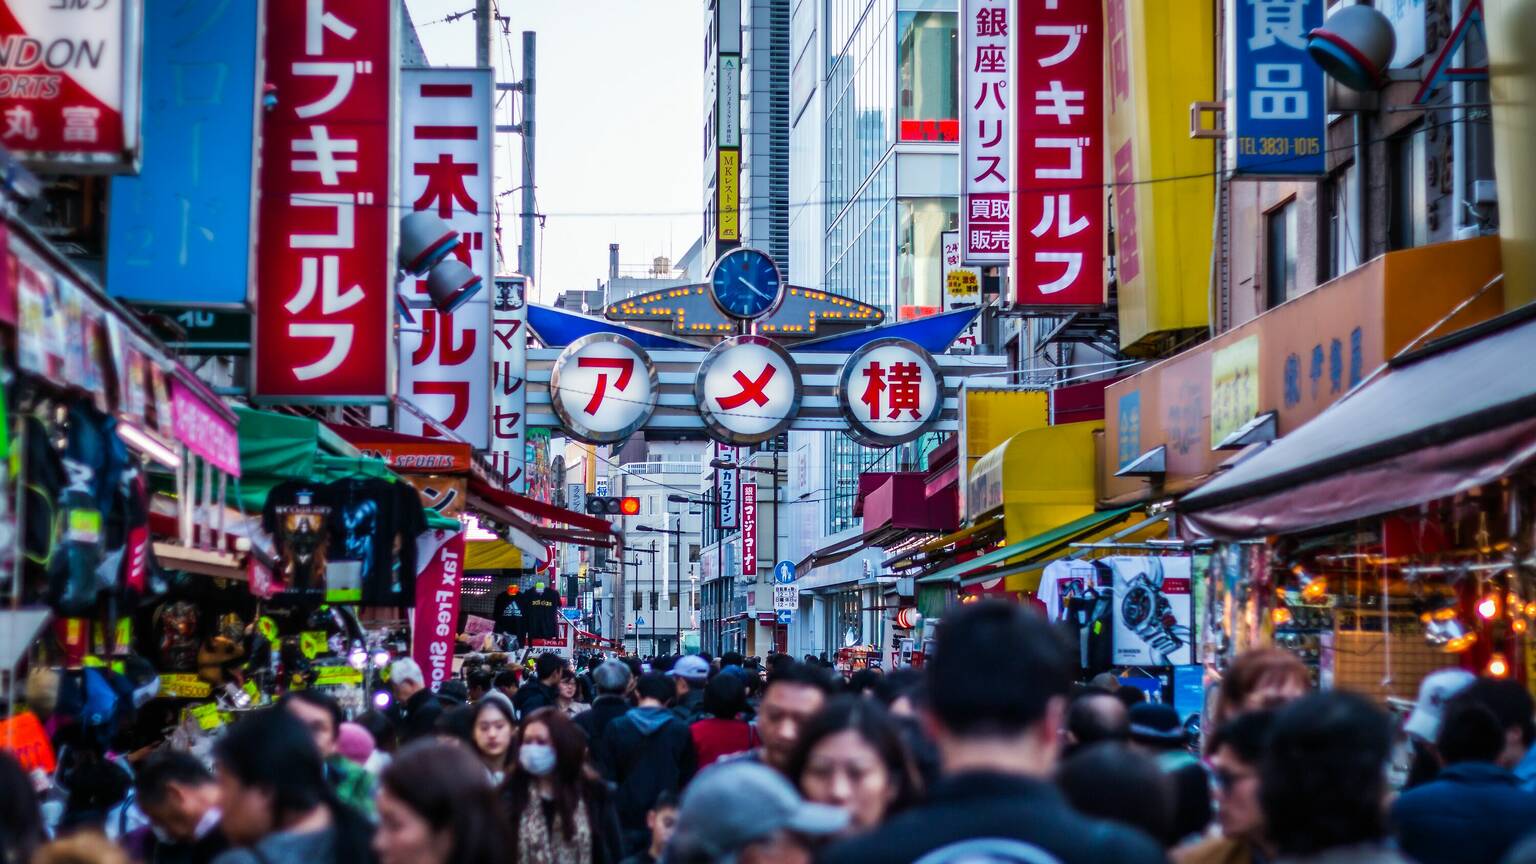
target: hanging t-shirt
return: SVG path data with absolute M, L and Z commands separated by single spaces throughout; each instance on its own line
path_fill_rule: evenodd
M 1044 568 L 1037 594 L 1038 599 L 1043 603 L 1049 620 L 1060 621 L 1064 619 L 1069 598 L 1083 596 L 1088 590 L 1097 587 L 1097 572 L 1091 562 L 1074 559 L 1062 559 L 1050 563 Z
M 561 598 L 558 592 L 547 586 L 541 591 L 535 590 L 522 593 L 517 599 L 522 610 L 528 639 L 558 639 L 558 611 L 561 605 Z
M 494 632 L 513 635 L 521 639 L 527 638 L 525 617 L 517 596 L 503 592 L 497 595 L 494 604 Z
M 273 536 L 279 562 L 275 576 L 290 590 L 324 590 L 326 569 L 329 552 L 332 507 L 327 488 L 320 485 L 295 481 L 278 484 L 269 494 L 263 512 L 263 528 Z
M 418 492 L 409 484 L 375 479 L 349 479 L 331 484 L 333 546 L 330 557 L 361 562 L 362 603 L 373 605 L 411 605 L 414 601 L 417 560 L 415 537 L 428 529 Z

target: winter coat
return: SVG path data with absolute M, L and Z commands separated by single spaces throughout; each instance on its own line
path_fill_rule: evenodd
M 400 724 L 400 739 L 402 744 L 434 734 L 437 719 L 443 712 L 442 704 L 431 690 L 423 688 L 412 695 L 402 706 Z
M 517 710 L 519 719 L 524 719 L 538 709 L 557 705 L 559 695 L 555 689 L 535 679 L 531 678 L 517 690 L 513 698 L 513 706 Z
M 644 831 L 647 812 L 663 792 L 677 794 L 696 771 L 696 754 L 689 728 L 665 707 L 636 707 L 609 724 L 599 745 L 599 764 L 618 788 L 615 801 L 622 827 L 627 831 Z
M 762 744 L 755 727 L 743 720 L 718 718 L 707 716 L 694 722 L 690 727 L 700 769 L 709 766 L 722 757 L 756 748 Z
M 1515 774 L 1489 762 L 1460 762 L 1444 767 L 1434 780 L 1401 794 L 1391 807 L 1391 819 L 1401 852 L 1422 864 L 1457 864 L 1461 862 L 1498 862 L 1521 839 L 1536 828 L 1536 794 L 1520 789 Z

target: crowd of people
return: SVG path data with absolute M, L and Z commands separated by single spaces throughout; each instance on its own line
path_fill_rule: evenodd
M 1075 683 L 1073 655 L 1045 620 L 1016 605 L 982 601 L 946 615 L 925 669 L 837 676 L 819 662 L 774 655 L 761 664 L 738 655 L 594 660 L 577 670 L 556 654 L 539 655 L 527 680 L 477 673 L 434 694 L 410 659 L 391 667 L 396 709 L 346 720 L 336 702 L 316 691 L 296 691 L 231 725 L 205 757 L 165 747 L 133 763 L 131 789 L 97 819 L 52 832 L 25 771 L 0 754 L 0 864 L 133 861 L 232 864 L 492 864 L 705 864 L 1080 862 L 1459 864 L 1536 864 L 1536 721 L 1531 698 L 1520 684 L 1448 669 L 1430 676 L 1402 730 L 1376 702 L 1348 692 L 1311 692 L 1308 670 L 1284 650 L 1260 650 L 1239 657 L 1227 672 L 1198 739 L 1173 709 L 1108 676 Z

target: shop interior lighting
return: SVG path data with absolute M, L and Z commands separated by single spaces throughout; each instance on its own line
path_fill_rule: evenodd
M 373 654 L 373 662 L 376 667 L 382 667 L 388 664 L 390 660 L 390 655 L 388 651 L 384 650 L 380 650 Z
M 1490 620 L 1499 616 L 1500 604 L 1497 595 L 1491 593 L 1482 597 L 1477 606 L 1478 615 L 1485 620 Z
M 353 648 L 349 654 L 348 661 L 353 668 L 361 670 L 367 665 L 369 659 L 369 655 L 360 645 Z
M 1291 572 L 1297 577 L 1300 595 L 1305 602 L 1314 603 L 1321 601 L 1328 594 L 1328 583 L 1326 577 L 1314 574 L 1307 570 L 1302 564 L 1298 563 L 1291 568 Z
M 1291 611 L 1288 606 L 1281 605 L 1275 607 L 1271 612 L 1271 619 L 1273 624 L 1278 627 L 1288 624 L 1294 619 Z
M 1491 657 L 1486 667 L 1486 671 L 1488 675 L 1494 678 L 1503 678 L 1507 677 L 1510 671 L 1508 661 L 1502 653 L 1494 653 Z
M 119 422 L 116 426 L 117 435 L 126 443 L 148 456 L 156 462 L 170 469 L 178 469 L 181 465 L 181 459 L 178 453 L 155 438 L 127 422 Z
M 391 701 L 389 692 L 381 690 L 375 693 L 373 697 L 373 702 L 376 707 L 381 710 L 387 709 Z

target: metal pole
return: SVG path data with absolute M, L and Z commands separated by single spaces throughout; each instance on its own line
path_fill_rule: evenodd
M 653 657 L 657 656 L 656 629 L 656 620 L 657 610 L 659 605 L 656 600 L 656 547 L 654 540 L 651 545 L 651 557 L 650 602 L 651 652 Z
M 535 169 L 535 106 L 536 32 L 524 30 L 522 50 L 523 69 L 522 88 L 522 175 L 521 218 L 522 236 L 518 257 L 518 270 L 531 280 L 535 278 L 534 236 L 537 219 Z
M 677 603 L 671 604 L 674 618 L 674 633 L 675 653 L 682 655 L 681 642 L 681 604 L 685 593 L 681 589 L 681 554 L 683 550 L 682 543 L 683 532 L 679 526 L 676 536 L 677 549 L 674 557 L 676 578 L 675 583 L 679 597 Z M 679 522 L 681 526 L 682 518 L 681 513 Z
M 490 0 L 477 0 L 475 9 L 477 56 L 476 65 L 483 68 L 492 66 L 491 55 L 492 14 Z

